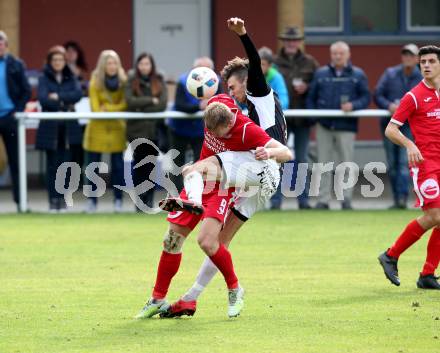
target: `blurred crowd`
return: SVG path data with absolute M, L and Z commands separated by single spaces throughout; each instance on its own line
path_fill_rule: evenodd
M 259 51 L 266 80 L 279 97 L 283 109 L 340 109 L 346 112 L 368 108 L 372 99 L 379 108 L 394 112 L 402 96 L 422 79 L 418 64 L 418 47 L 412 43 L 401 48 L 401 62 L 386 69 L 377 84 L 374 92 L 369 92 L 367 78 L 363 70 L 350 60 L 350 46 L 341 40 L 330 45 L 328 63 L 322 66 L 310 55 L 304 52 L 304 36 L 298 27 L 287 27 L 278 37 L 282 44 L 276 55 L 268 47 L 262 47 Z M 73 112 L 77 102 L 88 95 L 91 112 L 161 112 L 170 109 L 187 113 L 203 111 L 207 104 L 206 100 L 198 100 L 188 93 L 185 84 L 190 68 L 178 78 L 174 97 L 168 97 L 170 91 L 151 53 L 142 53 L 137 57 L 132 69 L 126 72 L 117 53 L 112 50 L 102 50 L 95 68 L 90 69 L 81 46 L 76 41 L 69 41 L 62 45 L 56 45 L 48 50 L 44 66 L 38 79 L 37 98 L 43 112 Z M 65 197 L 56 191 L 55 183 L 58 167 L 65 161 L 75 161 L 81 166 L 91 166 L 89 172 L 98 173 L 102 154 L 110 154 L 110 185 L 124 185 L 124 164 L 123 153 L 129 143 L 139 138 L 151 139 L 163 153 L 174 148 L 181 153 L 174 161 L 178 167 L 198 158 L 203 140 L 203 121 L 198 119 L 90 120 L 85 126 L 74 120 L 40 120 L 36 136 L 35 147 L 46 154 L 46 182 L 49 210 L 55 212 L 66 210 Z M 309 146 L 312 127 L 316 132 L 316 161 L 320 163 L 354 161 L 354 145 L 358 127 L 358 118 L 320 118 L 286 118 L 294 152 L 292 189 L 300 177 L 306 186 L 298 199 L 299 209 L 310 209 L 309 197 L 310 171 L 304 176 L 298 173 L 298 164 L 310 162 Z M 17 126 L 14 113 L 24 110 L 31 96 L 31 89 L 26 76 L 24 63 L 8 52 L 8 36 L 0 30 L 0 131 L 11 174 L 14 201 L 18 203 L 19 196 L 18 181 Z M 409 191 L 409 177 L 405 150 L 384 138 L 388 174 L 391 183 L 395 208 L 406 208 Z M 133 184 L 138 185 L 146 181 L 154 183 L 154 158 L 158 158 L 160 151 L 144 143 L 134 150 L 132 164 L 136 165 L 148 155 L 150 162 L 133 169 Z M 322 177 L 320 192 L 315 208 L 327 210 L 333 195 L 332 173 L 324 173 Z M 121 212 L 124 192 L 114 187 L 114 211 Z M 153 206 L 155 187 L 137 196 L 148 206 Z M 193 67 L 208 67 L 214 70 L 214 62 L 208 57 L 195 58 Z M 281 187 L 271 200 L 271 209 L 278 209 L 282 207 L 283 196 Z M 91 213 L 98 209 L 98 197 L 89 197 L 84 210 Z M 341 209 L 351 209 L 352 189 L 344 191 L 344 199 L 341 203 Z M 171 174 L 173 181 L 180 190 L 183 185 L 181 176 Z M 390 118 L 382 118 L 380 127 L 383 132 Z M 95 191 L 97 186 L 84 177 L 84 183 Z M 406 124 L 401 130 L 407 136 L 412 136 Z M 224 88 L 219 84 L 219 92 Z M 67 174 L 65 184 L 69 182 Z

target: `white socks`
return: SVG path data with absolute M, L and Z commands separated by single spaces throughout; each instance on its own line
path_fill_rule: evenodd
M 214 277 L 218 271 L 217 267 L 214 264 L 207 256 L 200 269 L 195 282 L 192 287 L 188 290 L 182 298 L 183 301 L 192 301 L 197 300 L 200 295 L 206 287 Z
M 203 178 L 201 174 L 197 171 L 193 171 L 184 177 L 184 186 L 188 199 L 189 200 L 193 201 L 198 204 L 202 204 L 202 197 L 204 186 Z

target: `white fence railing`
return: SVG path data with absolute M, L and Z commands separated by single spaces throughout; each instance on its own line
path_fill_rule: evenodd
M 18 122 L 18 147 L 19 169 L 19 212 L 27 212 L 27 175 L 26 152 L 26 127 L 28 122 L 34 120 L 67 120 L 90 119 L 96 120 L 121 119 L 156 119 L 177 118 L 182 119 L 201 118 L 203 113 L 188 114 L 174 111 L 164 111 L 166 112 L 152 113 L 114 112 L 97 112 L 93 113 L 87 112 L 50 112 L 16 113 L 15 115 Z M 284 110 L 285 117 L 318 118 L 323 118 L 372 117 L 376 118 L 381 117 L 389 117 L 390 113 L 386 110 L 371 109 L 361 110 L 346 113 L 341 110 L 331 110 L 296 109 L 292 110 Z

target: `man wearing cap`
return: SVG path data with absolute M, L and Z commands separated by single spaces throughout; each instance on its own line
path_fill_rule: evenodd
M 31 95 L 31 89 L 29 84 L 25 75 L 25 68 L 23 62 L 17 59 L 8 53 L 8 38 L 5 32 L 0 31 L 0 135 L 2 136 L 5 146 L 7 152 L 13 188 L 13 195 L 14 201 L 18 204 L 19 199 L 18 176 L 18 157 L 17 134 L 17 123 L 14 117 L 15 112 L 24 110 L 25 106 Z
M 305 109 L 305 103 L 309 85 L 319 65 L 315 59 L 301 50 L 303 43 L 304 37 L 298 27 L 287 27 L 278 37 L 282 42 L 282 46 L 275 59 L 274 63 L 284 78 L 288 89 L 290 102 L 289 109 Z M 311 119 L 295 118 L 286 118 L 289 132 L 294 133 L 295 170 L 299 163 L 307 163 L 308 150 L 310 130 L 312 123 Z M 310 208 L 308 201 L 308 190 L 307 186 L 305 190 L 298 198 L 299 208 L 304 209 Z M 272 200 L 272 208 L 279 208 L 281 205 L 281 195 L 277 194 Z M 298 187 L 304 186 L 304 182 L 298 182 Z M 296 179 L 296 172 L 294 171 L 294 179 Z M 292 185 L 295 185 L 295 181 L 292 181 Z
M 418 47 L 414 44 L 407 44 L 401 48 L 401 64 L 387 68 L 382 75 L 377 84 L 374 96 L 375 103 L 379 108 L 389 110 L 393 115 L 399 104 L 401 97 L 415 86 L 422 80 L 422 76 L 418 66 Z M 405 148 L 394 144 L 383 135 L 383 141 L 388 167 L 388 173 L 392 188 L 394 203 L 392 208 L 399 209 L 403 209 L 407 207 L 407 202 L 409 191 L 409 175 L 407 154 Z M 411 139 L 411 134 L 409 126 L 406 122 L 400 129 L 401 133 Z M 383 118 L 381 121 L 381 130 L 383 134 L 390 118 Z

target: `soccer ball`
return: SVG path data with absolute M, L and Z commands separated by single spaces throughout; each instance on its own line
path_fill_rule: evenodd
M 197 99 L 208 99 L 215 95 L 218 89 L 219 80 L 215 72 L 209 68 L 205 67 L 197 67 L 192 70 L 189 74 L 187 78 L 186 85 L 187 90 Z

